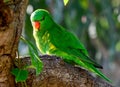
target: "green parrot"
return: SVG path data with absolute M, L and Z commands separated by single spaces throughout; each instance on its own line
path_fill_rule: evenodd
M 32 13 L 30 18 L 33 28 L 33 35 L 35 39 L 37 47 L 38 47 L 39 51 L 43 54 L 55 55 L 62 58 L 64 61 L 70 64 L 74 64 L 75 65 L 80 66 L 94 73 L 95 73 L 102 78 L 109 82 L 111 82 L 110 78 L 109 80 L 99 69 L 96 68 L 102 68 L 102 66 L 97 63 L 92 59 L 90 58 L 86 49 L 83 45 L 78 38 L 61 26 L 55 23 L 48 11 L 43 9 L 38 9 Z

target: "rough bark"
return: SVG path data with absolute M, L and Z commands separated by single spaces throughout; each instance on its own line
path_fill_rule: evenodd
M 27 82 L 28 87 L 114 87 L 112 86 L 106 82 L 92 76 L 85 70 L 80 68 L 81 67 L 76 67 L 72 65 L 67 64 L 59 58 L 54 56 L 43 55 L 45 56 L 41 56 L 41 58 L 44 64 L 44 68 L 41 74 L 37 77 L 35 75 L 35 71 L 32 69 L 29 70 L 29 76 L 26 82 Z M 22 65 L 30 64 L 30 62 L 29 57 L 25 57 L 27 58 L 22 58 Z M 21 87 L 22 86 L 18 83 L 17 87 Z
M 8 0 L 11 2 L 8 2 L 4 3 L 3 0 L 0 0 L 0 87 L 15 87 L 15 82 L 13 77 L 10 72 L 10 71 L 13 66 L 13 62 L 16 56 L 16 50 L 17 52 L 19 38 L 21 34 L 23 24 L 24 16 L 26 12 L 25 12 L 27 4 L 27 0 Z

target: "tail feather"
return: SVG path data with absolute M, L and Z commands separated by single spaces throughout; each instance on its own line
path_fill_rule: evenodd
M 93 66 L 92 68 L 92 72 L 96 73 L 97 75 L 109 82 L 112 83 L 112 81 L 107 77 L 103 74 L 102 73 L 102 72 Z
M 98 67 L 98 65 L 94 65 L 94 67 L 98 68 L 103 69 L 103 67 L 99 65 Z
M 71 60 L 73 64 L 74 63 L 76 65 L 78 65 L 96 74 L 100 77 L 109 82 L 112 83 L 112 81 L 103 74 L 102 73 L 99 69 L 97 69 L 95 65 L 87 62 L 83 61 L 76 57 L 75 56 L 65 55 L 63 56 L 62 54 L 63 59 L 69 61 L 67 62 L 72 63 L 70 62 Z M 97 67 L 98 67 L 98 66 L 97 65 Z M 102 68 L 102 67 L 101 66 L 101 68 Z
M 75 63 L 80 66 L 81 66 L 90 71 L 96 74 L 100 77 L 109 82 L 112 83 L 112 81 L 103 74 L 102 73 L 102 72 L 93 65 L 89 63 L 81 61 L 80 60 L 76 58 Z

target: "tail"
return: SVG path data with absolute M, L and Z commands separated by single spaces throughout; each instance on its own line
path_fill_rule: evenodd
M 109 82 L 112 83 L 112 81 L 108 78 L 98 69 L 93 65 L 92 64 L 80 61 L 79 58 L 77 61 L 77 57 L 75 60 L 76 64 L 83 67 L 92 72 L 96 74 L 100 77 Z
M 99 70 L 93 66 L 91 70 L 92 70 L 92 72 L 96 73 L 96 74 L 105 80 L 111 83 L 113 82 L 107 77 Z
M 76 65 L 78 65 L 96 74 L 100 77 L 109 82 L 112 83 L 112 81 L 103 74 L 102 73 L 99 69 L 96 68 L 96 66 L 93 66 L 95 65 L 84 61 L 82 61 L 78 58 L 74 56 L 72 56 L 66 55 L 68 56 L 64 56 L 62 57 L 66 59 L 67 57 L 70 58 L 66 60 L 70 63 L 72 63 L 69 61 L 73 61 L 71 62 L 74 63 Z M 70 59 L 71 59 L 72 60 L 70 60 Z

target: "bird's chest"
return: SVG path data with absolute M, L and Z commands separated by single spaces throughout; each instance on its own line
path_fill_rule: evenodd
M 49 54 L 49 52 L 53 46 L 51 43 L 50 38 L 50 34 L 47 32 L 42 33 L 44 34 L 36 34 L 34 35 L 36 42 L 36 44 L 39 50 L 44 54 L 47 54 L 45 53 Z

